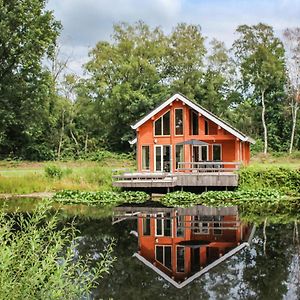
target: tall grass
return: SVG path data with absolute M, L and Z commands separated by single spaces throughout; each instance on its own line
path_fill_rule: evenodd
M 76 162 L 72 164 L 71 163 L 41 164 L 33 170 L 30 168 L 26 169 L 22 168 L 19 170 L 15 168 L 3 171 L 0 170 L 0 193 L 25 194 L 36 192 L 54 192 L 62 190 L 104 191 L 108 191 L 113 190 L 112 183 L 112 170 L 116 168 L 121 168 L 131 166 L 133 162 L 126 160 L 118 160 L 110 159 L 99 163 Z
M 1 299 L 88 299 L 92 288 L 96 286 L 96 281 L 108 271 L 114 259 L 112 256 L 112 250 L 113 242 L 108 243 L 106 249 L 101 254 L 96 267 L 90 267 L 89 263 L 91 259 L 78 256 L 75 230 L 72 224 L 67 227 L 59 225 L 56 215 L 50 215 L 47 213 L 51 203 L 44 203 L 29 215 L 17 214 L 13 216 L 0 212 L 0 235 L 1 239 L 0 248 L 1 269 L 0 276 L 0 291 Z

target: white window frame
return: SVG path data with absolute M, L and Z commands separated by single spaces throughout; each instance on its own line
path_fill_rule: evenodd
M 183 150 L 183 159 L 184 161 L 185 153 L 185 149 L 184 145 L 175 145 L 175 169 L 178 170 L 177 165 L 178 161 L 177 163 L 177 159 L 176 155 L 177 151 L 176 152 L 177 148 L 178 147 L 182 146 Z
M 169 146 L 170 148 L 170 173 L 171 173 L 173 169 L 172 162 L 173 164 L 172 153 L 172 145 L 171 145 L 165 144 L 167 145 L 154 145 L 154 172 L 164 172 L 163 167 L 163 161 L 164 163 L 163 156 L 163 147 L 165 146 Z M 161 154 L 161 170 L 156 170 L 156 158 L 157 148 L 160 148 Z
M 172 271 L 173 264 L 172 263 L 172 246 L 170 245 L 155 245 L 155 259 L 158 263 L 162 264 L 165 268 Z M 171 269 L 166 266 L 165 263 L 165 248 L 167 248 L 167 247 L 171 249 Z M 163 263 L 161 263 L 161 262 L 157 260 L 157 247 L 163 247 Z
M 177 136 L 183 136 L 184 134 L 184 112 L 183 108 L 175 108 L 174 111 L 174 135 Z M 182 134 L 176 134 L 176 110 L 181 110 L 182 112 Z
M 160 219 L 162 222 L 162 234 L 160 235 L 157 234 L 157 220 L 159 219 L 155 218 L 155 237 L 165 237 L 164 232 L 164 222 L 165 220 L 163 219 L 165 216 L 163 212 L 159 212 L 154 216 L 157 217 L 159 215 L 161 215 L 161 219 Z M 170 217 L 171 225 L 170 223 L 171 229 L 171 235 L 169 236 L 165 236 L 168 237 L 173 238 L 173 233 L 174 235 L 173 228 L 173 219 L 171 215 Z
M 168 110 L 157 119 L 153 122 L 153 136 L 156 137 L 169 137 L 171 134 L 171 111 L 170 109 Z M 168 113 L 169 111 L 170 113 L 170 134 L 168 135 L 164 135 L 163 132 L 163 116 Z M 160 135 L 156 135 L 155 132 L 155 124 L 160 118 L 162 119 L 161 126 L 161 130 L 162 134 Z
M 150 152 L 151 146 L 149 145 L 142 145 L 141 148 L 141 167 L 142 171 L 150 171 Z M 144 169 L 143 166 L 143 147 L 149 147 L 149 165 L 148 169 Z

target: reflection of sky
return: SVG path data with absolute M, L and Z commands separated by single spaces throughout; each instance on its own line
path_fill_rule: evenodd
M 136 0 L 49 0 L 48 8 L 54 10 L 56 18 L 60 20 L 64 27 L 61 39 L 65 52 L 72 54 L 71 70 L 81 74 L 81 66 L 87 59 L 88 50 L 100 40 L 109 40 L 113 24 L 121 21 L 132 22 L 143 20 L 151 26 L 160 26 L 167 32 L 179 22 L 198 24 L 202 27 L 203 33 L 210 38 L 214 37 L 225 42 L 229 47 L 235 38 L 234 31 L 239 24 L 254 24 L 260 22 L 268 23 L 274 27 L 278 35 L 287 27 L 300 26 L 300 0 L 294 0 L 209 0 L 146 0 L 142 1 Z

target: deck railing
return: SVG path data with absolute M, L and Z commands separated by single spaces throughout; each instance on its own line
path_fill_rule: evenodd
M 192 173 L 215 172 L 227 172 L 239 170 L 241 165 L 241 162 L 233 162 L 213 161 L 204 161 L 200 162 L 178 162 L 178 168 L 174 171 L 177 172 L 183 172 L 187 173 L 194 172 Z

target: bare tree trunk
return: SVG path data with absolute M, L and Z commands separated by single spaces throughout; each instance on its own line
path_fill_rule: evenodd
M 85 145 L 85 149 L 84 147 L 85 154 L 87 154 L 88 146 L 88 134 L 86 134 Z
M 79 144 L 74 134 L 73 133 L 72 129 L 70 129 L 70 132 L 71 136 L 75 143 L 76 147 L 77 154 L 79 155 Z
M 266 254 L 266 249 L 267 239 L 266 230 L 267 222 L 267 218 L 265 218 L 263 229 L 264 242 L 263 243 L 263 250 L 265 256 Z
M 262 121 L 264 132 L 264 154 L 267 154 L 268 144 L 267 128 L 265 120 L 265 90 L 264 88 L 261 92 L 262 109 L 262 113 L 261 115 Z
M 64 129 L 64 115 L 65 111 L 63 108 L 62 113 L 62 118 L 61 131 L 59 143 L 58 147 L 57 156 L 58 160 L 60 160 L 61 154 L 62 145 L 63 141 Z
M 294 142 L 295 131 L 297 119 L 297 115 L 299 107 L 299 105 L 297 101 L 299 96 L 297 94 L 295 103 L 293 104 L 292 105 L 292 128 L 290 144 L 289 152 L 291 155 L 292 151 Z

